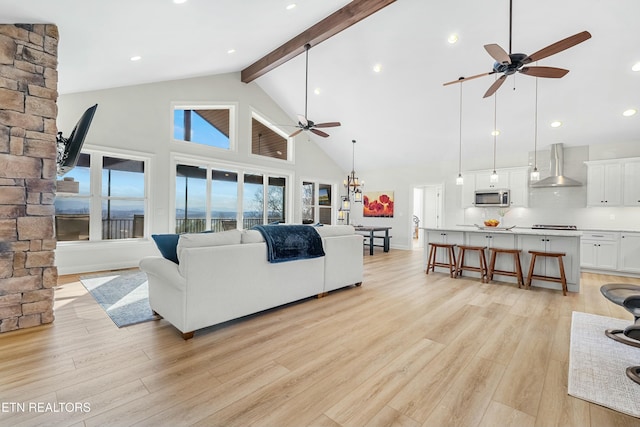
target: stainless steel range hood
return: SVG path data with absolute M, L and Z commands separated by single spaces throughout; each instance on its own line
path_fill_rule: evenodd
M 530 187 L 562 187 L 580 186 L 584 185 L 580 182 L 563 175 L 564 160 L 562 144 L 559 143 L 550 145 L 550 176 L 537 182 L 532 182 Z

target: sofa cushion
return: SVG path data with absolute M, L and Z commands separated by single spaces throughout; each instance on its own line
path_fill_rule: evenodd
M 260 232 L 256 230 L 244 230 L 242 233 L 241 239 L 241 243 L 261 243 L 266 241 Z
M 329 237 L 355 234 L 355 228 L 351 225 L 333 225 L 329 226 L 316 227 L 316 230 L 322 238 Z
M 180 235 L 178 234 L 152 234 L 152 237 L 162 256 L 167 259 L 177 264 L 178 263 L 177 250 L 177 246 Z
M 206 234 L 196 233 L 188 233 L 180 235 L 177 246 L 177 255 L 178 259 L 181 259 L 181 251 L 186 248 L 191 248 L 215 246 L 238 244 L 241 244 L 241 231 L 236 229 Z

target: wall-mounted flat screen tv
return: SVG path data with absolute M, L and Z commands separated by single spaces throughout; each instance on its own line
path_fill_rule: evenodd
M 73 129 L 69 137 L 64 139 L 62 132 L 58 132 L 57 139 L 57 170 L 58 176 L 62 176 L 75 167 L 82 147 L 96 110 L 98 105 L 96 104 L 85 111 Z

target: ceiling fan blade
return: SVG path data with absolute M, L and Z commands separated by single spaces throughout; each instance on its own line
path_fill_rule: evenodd
M 582 32 L 574 35 L 559 41 L 544 48 L 532 54 L 526 59 L 526 63 L 534 62 L 560 52 L 567 49 L 572 47 L 591 38 L 591 34 L 587 31 Z
M 335 127 L 341 126 L 341 123 L 339 122 L 326 122 L 324 123 L 314 124 L 315 129 L 316 128 L 320 128 Z
M 489 72 L 471 76 L 467 77 L 461 77 L 456 80 L 444 83 L 443 86 L 451 85 L 452 84 L 457 83 L 461 83 L 465 81 L 474 79 L 485 76 L 490 75 L 495 73 L 495 71 L 491 71 L 493 72 Z
M 537 77 L 550 78 L 560 78 L 567 74 L 570 70 L 559 68 L 554 67 L 538 66 L 534 66 L 530 67 L 524 67 L 518 72 L 528 75 Z
M 330 136 L 330 135 L 322 131 L 315 129 L 316 128 L 311 128 L 310 131 L 317 135 L 325 138 Z
M 489 97 L 495 93 L 500 87 L 504 82 L 506 79 L 506 75 L 503 75 L 495 81 L 490 87 L 484 95 L 483 98 L 485 98 Z
M 308 122 L 305 116 L 298 114 L 297 116 L 300 124 L 305 127 L 308 126 Z
M 288 136 L 291 137 L 289 138 L 297 136 L 299 134 L 303 131 L 303 129 L 299 129 L 297 130 Z
M 484 46 L 485 50 L 498 62 L 505 64 L 511 64 L 511 60 L 509 56 L 505 50 L 496 44 L 488 44 Z

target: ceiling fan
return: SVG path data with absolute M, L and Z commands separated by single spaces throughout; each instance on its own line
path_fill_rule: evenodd
M 497 44 L 490 44 L 484 45 L 485 50 L 496 60 L 492 71 L 468 77 L 461 77 L 458 79 L 450 82 L 444 83 L 445 86 L 455 83 L 459 83 L 484 76 L 499 73 L 503 73 L 489 88 L 483 96 L 485 98 L 494 94 L 504 82 L 507 76 L 511 75 L 517 72 L 530 76 L 548 78 L 560 78 L 567 74 L 569 70 L 560 68 L 543 66 L 526 66 L 528 64 L 550 56 L 570 48 L 591 38 L 591 34 L 587 31 L 581 32 L 552 44 L 529 55 L 521 53 L 512 53 L 511 49 L 512 31 L 512 0 L 510 0 L 509 19 L 509 54 Z
M 315 123 L 307 118 L 307 107 L 308 85 L 308 55 L 310 47 L 310 44 L 305 44 L 306 57 L 305 74 L 305 115 L 298 115 L 298 119 L 299 121 L 297 127 L 300 128 L 288 136 L 293 137 L 304 131 L 309 131 L 321 137 L 330 137 L 327 133 L 317 129 L 318 128 L 336 127 L 341 126 L 340 122 Z

